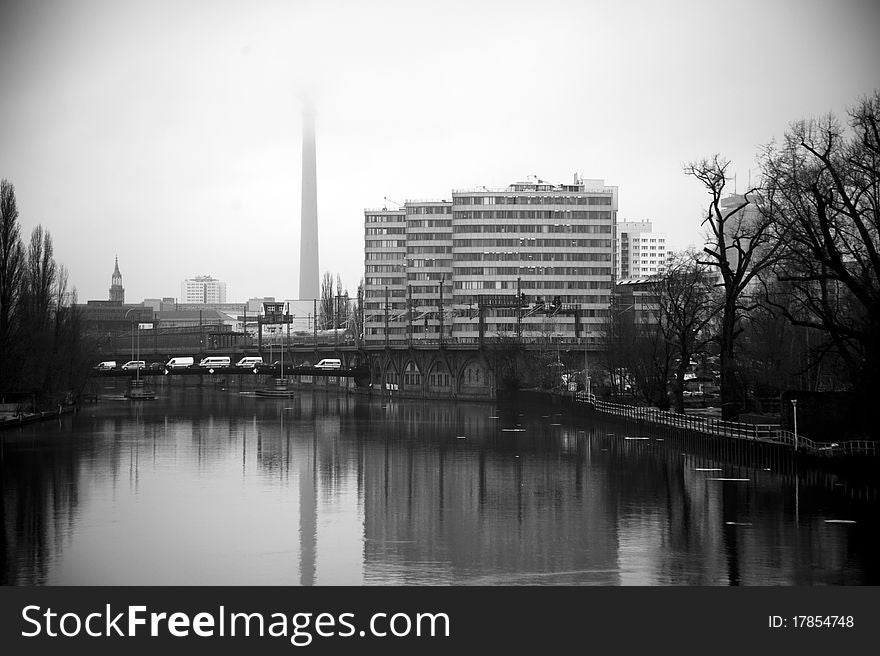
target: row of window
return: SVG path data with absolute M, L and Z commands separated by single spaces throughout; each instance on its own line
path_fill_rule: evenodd
M 365 240 L 366 248 L 405 248 L 407 243 L 406 240 Z
M 590 196 L 552 196 L 548 195 L 526 196 L 459 196 L 453 195 L 453 205 L 587 205 L 612 205 L 612 195 Z
M 454 239 L 452 248 L 477 247 L 554 247 L 591 248 L 611 248 L 611 240 L 601 239 L 545 239 L 530 237 L 526 238 L 498 239 Z
M 452 246 L 407 246 L 407 254 L 447 254 L 452 253 Z
M 523 276 L 534 275 L 589 276 L 592 268 L 588 267 L 519 267 L 454 267 L 453 276 L 483 276 L 506 275 L 519 275 Z M 590 281 L 597 288 L 610 287 L 610 281 Z
M 476 261 L 554 261 L 558 262 L 567 261 L 611 261 L 611 253 L 557 253 L 513 252 L 490 252 L 476 253 L 466 252 L 453 254 L 453 261 L 459 262 Z
M 490 221 L 495 220 L 529 219 L 553 221 L 586 220 L 611 222 L 612 216 L 612 211 L 532 210 L 484 210 L 482 211 L 456 211 L 453 216 L 455 221 L 468 220 Z
M 583 295 L 559 295 L 553 294 L 560 297 L 560 302 L 568 306 L 581 307 L 580 313 L 582 317 L 590 317 L 607 316 L 608 310 L 603 308 L 597 309 L 583 307 L 584 303 L 597 304 L 603 304 L 608 305 L 610 302 L 610 296 L 603 295 L 599 296 Z M 476 294 L 471 294 L 467 295 L 456 295 L 454 303 L 466 305 L 471 304 L 475 307 L 481 302 L 482 295 Z M 489 308 L 486 313 L 488 317 L 490 312 L 492 316 L 516 316 L 517 309 L 504 309 L 500 308 L 496 309 Z
M 403 259 L 405 253 L 388 253 L 384 252 L 380 253 L 369 252 L 365 254 L 365 260 L 368 261 L 384 260 L 387 261 L 399 261 Z
M 533 281 L 523 280 L 519 282 L 515 281 L 502 281 L 483 280 L 479 281 L 455 281 L 454 289 L 464 291 L 482 289 L 509 289 L 513 290 L 546 289 L 554 290 L 597 289 L 594 283 L 598 281 L 570 280 L 566 281 L 552 280 L 545 280 Z M 606 288 L 611 288 L 609 280 Z M 608 298 L 608 296 L 601 296 L 595 298 Z
M 467 233 L 589 233 L 610 234 L 612 230 L 612 225 L 562 224 L 516 224 L 512 225 L 498 224 L 487 224 L 483 225 L 458 225 L 455 231 L 456 235 Z
M 366 274 L 375 273 L 398 273 L 403 272 L 403 267 L 402 263 L 397 265 L 366 265 Z
M 402 223 L 406 220 L 402 213 L 398 215 L 365 215 L 365 223 Z
M 365 234 L 369 236 L 372 235 L 401 235 L 405 234 L 406 229 L 402 227 L 384 227 L 382 228 L 367 228 Z
M 432 220 L 409 220 L 407 226 L 409 228 L 451 228 L 453 220 L 449 219 L 442 220 L 438 219 Z
M 407 235 L 408 241 L 439 241 L 446 240 L 448 241 L 452 239 L 452 233 L 436 234 L 438 233 L 420 233 L 414 232 Z
M 406 285 L 406 279 L 401 277 L 365 277 L 365 285 L 371 286 Z
M 446 214 L 451 214 L 451 205 L 421 206 L 414 206 L 406 205 L 406 215 L 423 215 Z
M 409 259 L 407 262 L 407 268 L 432 268 L 451 267 L 452 261 L 448 259 Z

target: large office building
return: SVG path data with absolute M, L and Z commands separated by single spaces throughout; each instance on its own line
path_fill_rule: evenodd
M 221 304 L 226 303 L 226 283 L 207 275 L 184 280 L 181 284 L 181 289 L 180 304 Z
M 645 278 L 661 274 L 666 270 L 667 259 L 666 238 L 664 234 L 654 232 L 652 223 L 647 220 L 640 221 L 622 221 L 617 224 L 616 267 L 616 280 L 623 280 Z
M 608 309 L 614 273 L 614 232 L 618 203 L 617 187 L 605 185 L 603 180 L 586 180 L 576 176 L 572 184 L 554 184 L 534 178 L 498 189 L 481 188 L 452 191 L 451 200 L 406 202 L 400 210 L 365 210 L 365 338 L 367 343 L 390 339 L 438 339 L 442 331 L 443 338 L 475 342 L 480 336 L 480 315 L 485 337 L 562 338 L 598 339 Z

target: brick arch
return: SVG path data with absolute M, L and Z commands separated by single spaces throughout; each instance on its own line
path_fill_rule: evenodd
M 492 397 L 495 392 L 495 372 L 489 360 L 484 357 L 478 356 L 465 357 L 462 361 L 457 376 L 459 393 L 472 397 Z
M 401 389 L 405 389 L 408 392 L 421 391 L 423 388 L 425 375 L 424 377 L 423 369 L 415 359 L 410 358 L 404 361 L 402 368 L 402 385 Z
M 401 372 L 399 367 L 394 358 L 388 358 L 385 362 L 382 371 L 381 383 L 380 388 L 384 389 L 386 384 L 396 386 L 391 389 L 400 389 L 401 382 Z
M 426 385 L 427 391 L 435 393 L 454 393 L 456 390 L 455 374 L 443 359 L 436 359 L 432 362 L 428 371 Z

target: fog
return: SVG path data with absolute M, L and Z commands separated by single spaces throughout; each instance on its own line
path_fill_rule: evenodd
M 302 98 L 309 97 L 316 107 L 320 268 L 339 274 L 352 295 L 363 272 L 363 209 L 408 199 L 449 198 L 453 189 L 478 186 L 501 187 L 532 174 L 552 182 L 569 182 L 575 172 L 620 187 L 620 219 L 651 219 L 675 249 L 699 242 L 704 191 L 681 172 L 684 163 L 719 151 L 731 160 L 739 192 L 756 179 L 755 154 L 796 119 L 844 110 L 878 85 L 880 14 L 872 1 L 688 2 L 308 2 L 130 2 L 75 0 L 5 3 L 0 18 L 0 175 L 15 184 L 24 237 L 38 222 L 53 233 L 58 261 L 66 265 L 81 300 L 107 298 L 114 257 L 118 255 L 128 302 L 179 294 L 182 279 L 206 273 L 226 282 L 229 302 L 256 296 L 298 297 Z

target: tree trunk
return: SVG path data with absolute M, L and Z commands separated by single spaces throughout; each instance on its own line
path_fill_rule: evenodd
M 734 351 L 736 330 L 736 311 L 732 303 L 726 303 L 724 310 L 720 340 L 721 393 L 722 419 L 729 421 L 737 421 L 741 408 L 741 398 Z

